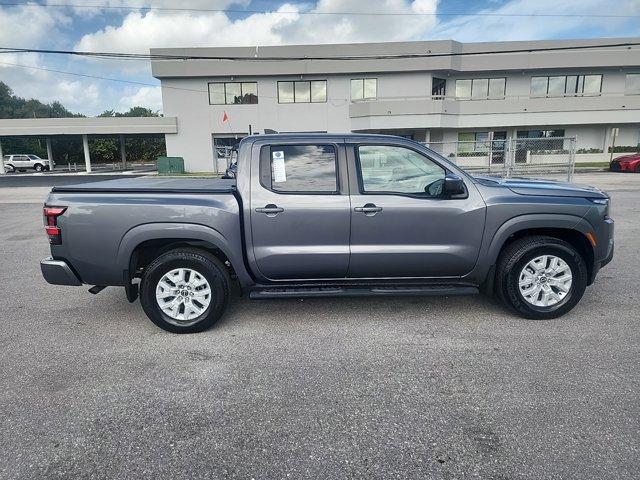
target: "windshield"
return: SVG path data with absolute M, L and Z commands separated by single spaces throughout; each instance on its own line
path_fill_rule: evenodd
M 38 160 L 41 158 L 35 155 L 28 155 L 28 157 L 32 160 Z

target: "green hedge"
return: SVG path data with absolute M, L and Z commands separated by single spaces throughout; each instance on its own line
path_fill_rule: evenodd
M 627 153 L 631 152 L 633 153 L 640 152 L 640 145 L 630 146 L 625 146 L 621 145 L 619 146 L 615 146 L 613 149 L 613 153 Z M 608 153 L 611 153 L 611 147 L 608 148 Z

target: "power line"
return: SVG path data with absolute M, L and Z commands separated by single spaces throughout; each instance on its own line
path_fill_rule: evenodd
M 622 43 L 599 44 L 512 49 L 508 50 L 494 50 L 459 52 L 433 52 L 429 50 L 425 53 L 405 54 L 357 55 L 325 56 L 225 56 L 191 55 L 130 53 L 122 52 L 98 52 L 5 47 L 0 47 L 0 53 L 27 53 L 54 54 L 106 59 L 139 60 L 215 60 L 238 61 L 331 61 L 380 60 L 422 58 L 454 57 L 488 55 L 502 55 L 507 54 L 591 50 L 615 48 L 625 48 L 630 49 L 635 46 L 640 46 L 640 42 L 620 42 Z
M 0 65 L 4 65 L 21 68 L 38 70 L 43 71 L 67 75 L 95 79 L 135 85 L 189 92 L 207 95 L 210 94 L 208 90 L 193 89 L 175 86 L 154 84 L 140 81 L 128 80 L 118 78 L 72 72 L 61 70 L 42 67 L 5 62 L 0 61 Z M 353 101 L 349 98 L 335 98 L 327 98 L 327 102 L 336 106 L 336 102 L 344 103 Z M 388 99 L 417 99 L 432 98 L 428 96 L 402 96 L 398 97 L 384 97 Z M 614 93 L 602 93 L 598 96 L 607 97 L 615 97 L 620 94 Z M 279 99 L 278 97 L 259 94 L 259 98 Z M 523 95 L 505 95 L 504 98 L 523 98 Z M 451 99 L 456 97 L 445 97 L 443 98 Z M 524 98 L 532 98 L 525 95 Z M 226 106 L 224 105 L 215 105 L 218 106 Z
M 120 5 L 85 5 L 64 3 L 54 4 L 25 3 L 17 2 L 2 2 L 0 7 L 33 6 L 52 8 L 77 8 L 107 10 L 152 11 L 229 13 L 234 14 L 270 14 L 293 15 L 336 16 L 389 16 L 412 17 L 431 17 L 442 16 L 446 17 L 463 16 L 492 17 L 535 17 L 584 18 L 603 18 L 626 19 L 640 18 L 640 15 L 607 14 L 603 13 L 594 14 L 584 13 L 510 13 L 488 12 L 369 12 L 343 11 L 299 11 L 295 10 L 285 11 L 274 11 L 250 9 L 195 8 L 183 7 L 163 7 Z
M 139 86 L 147 86 L 147 87 L 167 89 L 190 92 L 208 95 L 209 94 L 208 90 L 193 89 L 166 85 L 154 84 L 140 81 L 128 80 L 118 78 L 72 72 L 61 70 L 35 66 L 0 61 L 0 65 L 43 71 L 79 77 L 116 82 L 120 83 L 131 84 Z M 339 98 L 334 98 L 327 101 L 349 101 L 349 99 Z M 268 98 L 275 99 L 279 97 L 272 96 L 260 95 L 260 98 Z

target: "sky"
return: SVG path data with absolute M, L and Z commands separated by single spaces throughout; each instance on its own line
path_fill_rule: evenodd
M 308 1 L 224 0 L 59 0 L 0 0 L 0 47 L 145 53 L 154 47 L 230 46 L 426 40 L 450 39 L 465 42 L 640 36 L 640 0 L 330 0 Z M 159 81 L 151 77 L 149 61 L 96 60 L 79 57 L 45 54 L 0 52 L 0 80 L 8 84 L 17 95 L 46 102 L 59 101 L 72 111 L 91 116 L 109 109 L 126 112 L 131 106 L 143 106 L 161 112 L 162 107 Z M 374 12 L 419 13 L 424 15 L 401 16 L 365 15 L 314 15 L 323 12 Z M 195 9 L 216 9 L 222 11 L 193 11 L 141 10 L 140 7 Z M 494 14 L 550 14 L 564 15 L 555 17 L 508 17 Z M 128 83 L 70 75 L 61 72 L 68 72 L 140 83 Z M 629 18 L 602 17 L 603 14 L 624 15 Z

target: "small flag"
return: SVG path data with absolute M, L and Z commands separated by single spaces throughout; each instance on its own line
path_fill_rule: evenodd
M 223 123 L 228 122 L 229 118 L 226 111 L 225 110 L 223 115 L 222 122 Z

